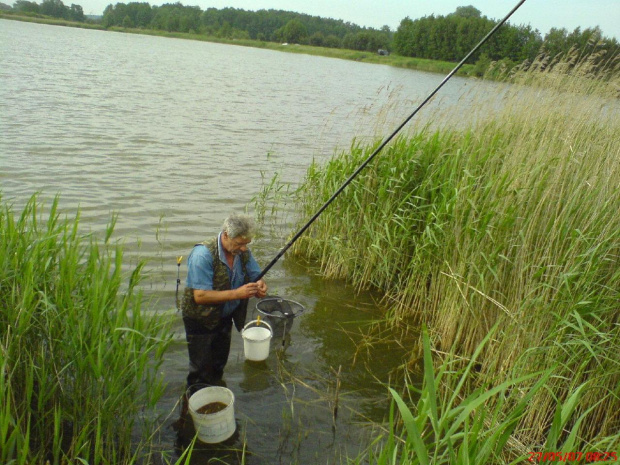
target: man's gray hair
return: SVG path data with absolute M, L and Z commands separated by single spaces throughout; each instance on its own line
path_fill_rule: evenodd
M 226 232 L 229 238 L 233 238 L 242 237 L 248 239 L 252 238 L 254 231 L 254 220 L 248 216 L 244 215 L 231 214 L 228 218 L 225 219 L 222 228 L 222 232 Z

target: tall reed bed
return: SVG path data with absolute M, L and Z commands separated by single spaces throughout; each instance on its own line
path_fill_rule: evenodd
M 551 370 L 544 389 L 538 389 L 525 406 L 513 437 L 532 447 L 544 444 L 552 428 L 557 405 L 567 401 L 579 388 L 580 396 L 573 413 L 579 445 L 620 440 L 620 261 L 620 112 L 617 99 L 620 86 L 618 67 L 605 74 L 595 74 L 587 61 L 543 72 L 535 66 L 514 73 L 496 102 L 476 104 L 476 119 L 463 128 L 463 121 L 432 121 L 439 130 L 423 129 L 394 141 L 359 176 L 296 243 L 292 252 L 316 261 L 327 277 L 348 279 L 359 287 L 383 289 L 391 322 L 415 330 L 422 322 L 428 326 L 434 350 L 470 358 L 493 326 L 500 328 L 484 347 L 470 387 L 501 384 L 509 374 L 527 374 Z M 350 150 L 339 154 L 323 166 L 312 164 L 296 197 L 303 224 L 375 148 L 353 143 Z
M 35 196 L 31 198 L 21 214 L 17 216 L 9 205 L 3 204 L 0 210 L 0 390 L 0 462 L 16 464 L 47 463 L 53 464 L 76 463 L 106 464 L 133 463 L 147 450 L 147 444 L 131 444 L 133 429 L 148 418 L 148 411 L 162 394 L 163 386 L 157 370 L 168 342 L 165 322 L 146 318 L 141 314 L 141 296 L 135 290 L 141 274 L 141 264 L 127 277 L 121 272 L 122 246 L 110 243 L 114 222 L 110 224 L 103 240 L 78 232 L 79 218 L 61 219 L 56 198 L 45 216 Z
M 577 433 L 583 417 L 575 418 L 575 410 L 586 387 L 585 383 L 570 392 L 570 396 L 556 406 L 545 442 L 535 450 L 516 442 L 513 436 L 530 402 L 538 393 L 546 388 L 553 373 L 552 368 L 526 374 L 514 373 L 492 386 L 470 386 L 471 374 L 477 371 L 479 359 L 485 347 L 497 333 L 497 324 L 479 344 L 469 361 L 450 353 L 435 364 L 428 332 L 423 330 L 423 364 L 424 380 L 421 386 L 408 385 L 404 397 L 391 387 L 393 399 L 389 417 L 389 433 L 379 438 L 357 457 L 348 463 L 370 463 L 379 465 L 406 464 L 410 465 L 505 464 L 515 465 L 526 462 L 552 462 L 587 463 L 606 456 L 604 451 L 615 451 L 613 444 L 607 441 L 590 442 L 588 452 L 582 452 L 580 440 Z

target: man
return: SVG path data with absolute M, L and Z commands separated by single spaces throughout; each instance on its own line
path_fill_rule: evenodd
M 220 233 L 217 238 L 198 244 L 194 247 L 187 260 L 188 270 L 185 293 L 183 297 L 182 310 L 189 355 L 189 373 L 187 379 L 188 387 L 198 384 L 212 384 L 221 379 L 230 352 L 232 322 L 240 332 L 245 322 L 248 299 L 252 297 L 264 297 L 267 292 L 267 285 L 262 279 L 254 283 L 261 270 L 248 248 L 253 232 L 253 221 L 247 216 L 230 215 L 224 222 Z

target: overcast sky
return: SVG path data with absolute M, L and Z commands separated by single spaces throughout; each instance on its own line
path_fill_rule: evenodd
M 379 28 L 386 24 L 394 31 L 404 17 L 414 19 L 433 14 L 438 15 L 445 15 L 455 11 L 458 6 L 474 5 L 484 15 L 492 19 L 502 19 L 519 0 L 179 0 L 185 6 L 197 6 L 204 10 L 210 7 L 219 8 L 231 7 L 254 11 L 262 9 L 275 9 L 292 11 L 329 18 L 340 19 L 362 26 Z M 620 39 L 620 0 L 527 0 L 513 16 L 509 22 L 514 25 L 529 24 L 544 35 L 551 27 L 564 27 L 570 31 L 579 26 L 583 28 L 600 26 L 605 36 Z M 82 6 L 85 14 L 101 15 L 108 4 L 118 2 L 107 0 L 65 0 L 65 5 L 75 3 Z M 173 3 L 177 0 L 133 0 L 146 1 L 153 6 L 165 3 Z M 127 0 L 120 3 L 131 3 Z

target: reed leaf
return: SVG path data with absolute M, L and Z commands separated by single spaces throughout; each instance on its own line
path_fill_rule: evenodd
M 0 336 L 2 356 L 2 371 L 0 375 L 0 426 L 0 458 L 3 463 L 46 463 L 56 464 L 72 462 L 109 463 L 132 463 L 149 448 L 148 444 L 131 443 L 131 434 L 141 411 L 153 408 L 162 391 L 162 381 L 156 373 L 170 339 L 166 321 L 143 318 L 141 310 L 142 298 L 135 288 L 140 279 L 141 266 L 127 278 L 122 271 L 122 248 L 111 243 L 114 216 L 101 244 L 93 235 L 79 233 L 77 214 L 73 220 L 60 218 L 58 196 L 47 210 L 33 196 L 17 218 L 9 206 L 2 205 L 0 213 L 0 303 L 4 310 L 0 315 Z

